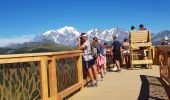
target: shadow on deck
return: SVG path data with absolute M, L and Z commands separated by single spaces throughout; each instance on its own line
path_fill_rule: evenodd
M 158 77 L 151 76 L 141 75 L 140 76 L 142 83 L 140 93 L 138 100 L 147 100 L 151 99 L 158 100 L 168 100 L 170 97 L 170 87 L 168 86 L 167 85 L 165 82 Z

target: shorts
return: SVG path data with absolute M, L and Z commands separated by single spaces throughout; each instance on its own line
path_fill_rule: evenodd
M 113 61 L 117 61 L 115 60 L 120 61 L 121 61 L 121 53 L 119 52 L 114 52 Z
M 129 56 L 130 55 L 130 51 L 128 50 L 124 50 L 123 52 L 123 56 Z
M 91 68 L 95 63 L 96 62 L 92 59 L 88 61 L 83 61 L 83 66 L 88 69 L 89 68 Z

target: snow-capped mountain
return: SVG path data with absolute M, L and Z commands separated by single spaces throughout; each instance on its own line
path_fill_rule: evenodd
M 36 36 L 35 37 L 33 40 L 33 42 L 40 42 L 44 40 L 49 40 L 56 43 L 61 44 L 68 45 L 72 45 L 76 43 L 77 38 L 80 34 L 81 33 L 74 28 L 72 27 L 63 27 L 65 28 L 61 28 L 57 30 L 51 30 L 44 33 L 42 35 Z
M 112 41 L 112 37 L 115 35 L 118 35 L 119 40 L 121 41 L 125 38 L 128 38 L 128 32 L 120 28 L 113 28 L 111 29 L 102 30 L 98 29 L 93 29 L 87 32 L 87 33 L 90 37 L 94 37 L 94 36 L 98 37 L 101 41 Z
M 61 28 L 57 30 L 51 30 L 46 32 L 41 35 L 35 37 L 32 41 L 35 42 L 40 42 L 44 40 L 47 40 L 52 41 L 59 44 L 68 45 L 76 45 L 77 43 L 77 37 L 80 36 L 81 32 L 77 30 L 73 27 L 65 27 Z M 112 36 L 114 35 L 118 35 L 119 39 L 122 41 L 123 39 L 128 37 L 128 32 L 122 29 L 118 28 L 114 28 L 110 29 L 103 30 L 99 29 L 93 29 L 87 32 L 87 33 L 90 38 L 90 39 L 95 36 L 99 38 L 102 41 L 112 41 Z

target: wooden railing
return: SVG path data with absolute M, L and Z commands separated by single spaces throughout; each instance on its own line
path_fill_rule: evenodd
M 155 49 L 154 63 L 160 66 L 160 77 L 164 80 L 170 85 L 170 46 L 157 46 L 153 49 Z
M 66 52 L 48 53 L 23 54 L 9 55 L 1 55 L 0 58 L 0 98 L 1 100 L 5 99 L 10 100 L 21 100 L 44 99 L 42 100 L 51 99 L 58 100 L 62 99 L 77 90 L 82 88 L 83 87 L 83 83 L 82 62 L 82 51 L 75 51 Z

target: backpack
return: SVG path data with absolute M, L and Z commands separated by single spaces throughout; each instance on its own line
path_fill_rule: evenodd
M 91 42 L 90 41 L 91 49 L 91 53 L 92 57 L 95 57 L 95 59 L 98 55 L 98 51 L 96 46 Z

